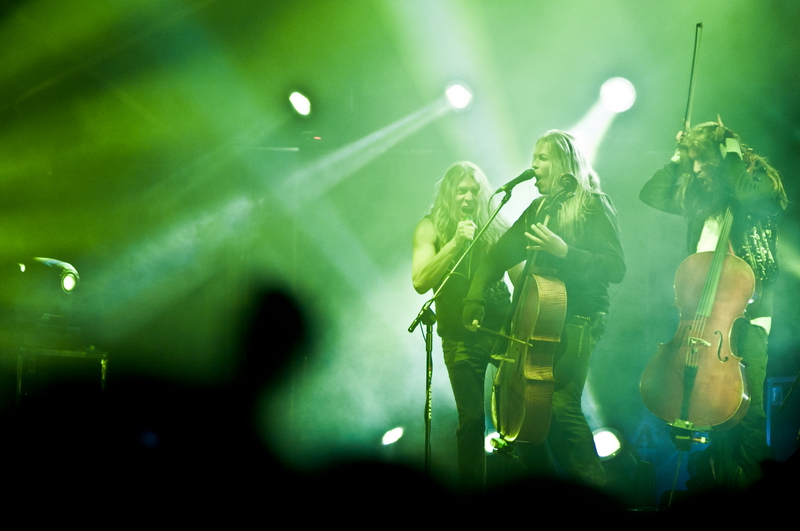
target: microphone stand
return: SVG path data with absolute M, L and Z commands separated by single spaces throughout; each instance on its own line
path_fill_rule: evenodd
M 436 316 L 430 307 L 440 293 L 447 282 L 464 259 L 470 252 L 497 216 L 504 205 L 510 200 L 512 189 L 506 191 L 498 206 L 456 262 L 446 273 L 442 281 L 431 299 L 424 303 L 420 311 L 408 329 L 408 333 L 413 333 L 420 323 L 425 325 L 424 335 L 426 346 L 426 397 L 424 413 L 425 432 L 424 451 L 425 471 L 428 475 L 430 468 L 431 440 L 432 396 L 432 386 L 433 364 L 432 352 L 433 344 L 432 338 L 433 332 L 433 325 L 436 321 Z

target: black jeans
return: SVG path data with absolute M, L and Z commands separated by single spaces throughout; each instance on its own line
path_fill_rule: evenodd
M 595 448 L 592 434 L 581 408 L 581 398 L 588 371 L 591 355 L 605 329 L 606 313 L 599 313 L 592 318 L 574 316 L 567 318 L 554 361 L 555 388 L 553 395 L 553 416 L 546 442 L 538 445 L 530 444 L 520 448 L 520 452 L 534 473 L 554 474 L 554 467 L 550 455 L 569 477 L 582 483 L 597 487 L 605 485 L 606 475 Z
M 556 382 L 553 397 L 553 416 L 546 443 L 539 445 L 527 444 L 523 452 L 536 470 L 550 470 L 548 447 L 559 466 L 572 478 L 595 487 L 606 484 L 606 477 L 595 448 L 591 431 L 581 410 L 581 397 L 587 374 L 591 355 L 605 328 L 606 313 L 600 313 L 590 319 L 578 316 L 569 317 L 566 321 L 554 360 L 554 377 Z M 466 486 L 479 487 L 485 483 L 485 451 L 484 446 L 485 426 L 484 381 L 493 342 L 492 336 L 477 333 L 475 342 L 462 342 L 443 339 L 443 351 L 458 411 L 459 425 L 456 432 L 458 466 L 460 479 Z
M 485 415 L 484 386 L 486 369 L 490 361 L 493 339 L 486 334 L 475 334 L 475 341 L 458 341 L 442 338 L 443 353 L 455 399 L 458 415 L 458 427 L 456 431 L 458 468 L 460 480 L 466 487 L 481 488 L 485 483 L 485 451 L 484 447 L 485 427 Z

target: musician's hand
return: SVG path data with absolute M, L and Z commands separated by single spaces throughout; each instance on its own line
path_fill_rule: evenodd
M 735 133 L 731 130 L 723 126 L 720 126 L 717 133 L 720 139 L 720 152 L 722 159 L 725 159 L 728 153 L 736 153 L 741 158 L 742 156 L 740 144 L 736 137 Z
M 465 327 L 473 332 L 476 331 L 481 321 L 483 320 L 485 313 L 484 305 L 485 303 L 483 299 L 464 299 L 464 307 L 462 315 L 462 322 Z
M 720 144 L 720 148 L 723 159 L 730 153 L 736 153 L 741 160 L 742 156 L 742 151 L 741 146 L 738 140 L 734 137 L 726 137 L 724 145 Z
M 685 135 L 685 131 L 679 131 L 676 135 L 676 139 L 678 146 L 670 160 L 676 164 L 680 164 L 681 160 L 681 149 L 682 141 Z
M 473 240 L 476 228 L 477 228 L 474 222 L 470 220 L 459 221 L 456 230 L 456 232 L 453 238 L 454 245 L 459 248 Z
M 568 251 L 568 247 L 561 237 L 554 233 L 548 228 L 540 223 L 531 225 L 531 233 L 527 232 L 524 235 L 532 242 L 526 249 L 531 250 L 545 251 L 554 256 L 561 258 L 565 258 Z

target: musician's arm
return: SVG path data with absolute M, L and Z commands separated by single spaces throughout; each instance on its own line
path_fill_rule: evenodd
M 598 208 L 594 209 L 588 216 L 585 228 L 588 237 L 584 239 L 588 244 L 586 250 L 569 245 L 563 264 L 564 274 L 584 275 L 588 274 L 596 276 L 604 281 L 612 283 L 621 283 L 626 273 L 626 267 L 622 248 L 616 211 L 608 198 L 603 195 L 598 195 Z
M 449 241 L 437 252 L 435 244 L 436 238 L 434 226 L 430 218 L 425 217 L 418 224 L 414 232 L 412 243 L 412 281 L 415 289 L 418 293 L 423 294 L 432 289 L 439 283 L 446 272 L 452 260 L 458 255 L 459 247 L 454 239 Z
M 521 284 L 521 276 L 523 272 L 524 268 L 524 262 L 520 262 L 508 270 L 508 275 L 511 282 L 515 289 Z
M 653 177 L 646 183 L 640 192 L 640 200 L 654 208 L 672 214 L 682 215 L 683 213 L 676 199 L 677 180 L 680 174 L 680 166 L 674 161 L 669 163 L 655 173 Z
M 462 316 L 462 322 L 465 327 L 472 329 L 473 321 L 482 322 L 485 312 L 485 304 L 484 293 L 487 286 L 501 277 L 506 270 L 515 270 L 518 277 L 520 269 L 515 267 L 526 258 L 525 247 L 520 243 L 525 241 L 524 235 L 525 215 L 524 213 L 505 234 L 504 233 L 483 259 L 471 282 L 468 294 L 464 301 L 464 308 Z
M 748 212 L 757 212 L 770 215 L 776 214 L 781 211 L 779 196 L 770 178 L 764 173 L 748 172 L 745 164 L 742 159 L 740 147 L 737 141 L 732 138 L 727 138 L 725 149 L 726 153 L 722 167 L 722 173 L 733 191 L 737 204 L 742 205 Z

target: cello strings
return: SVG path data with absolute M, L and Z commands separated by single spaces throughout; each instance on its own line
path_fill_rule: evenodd
M 698 367 L 700 357 L 700 348 L 692 348 L 691 343 L 698 344 L 691 338 L 702 341 L 706 326 L 711 315 L 724 262 L 725 256 L 724 248 L 727 246 L 733 217 L 729 206 L 726 210 L 714 254 L 696 312 L 694 321 L 695 325 L 694 334 L 688 339 L 690 346 L 687 350 L 686 367 Z

